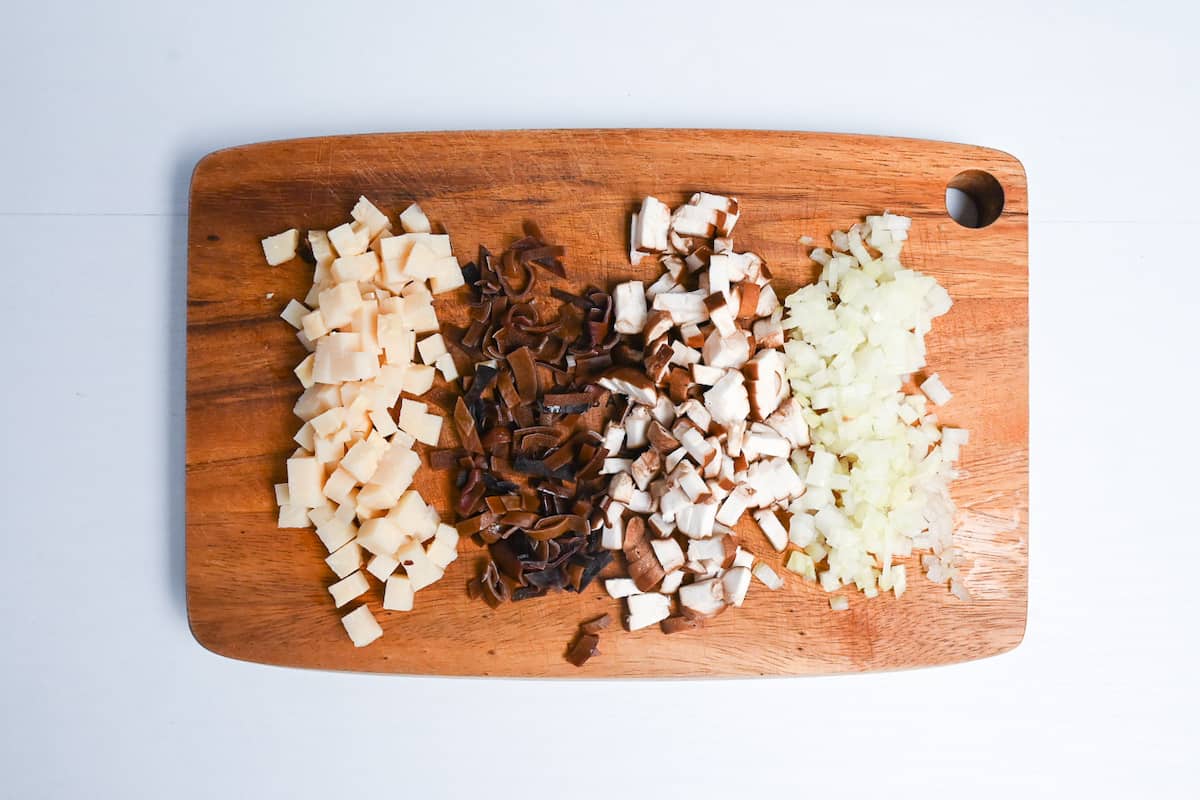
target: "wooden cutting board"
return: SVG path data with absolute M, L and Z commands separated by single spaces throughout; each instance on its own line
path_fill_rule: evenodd
M 905 668 L 962 661 L 1005 652 L 1021 642 L 1026 620 L 1028 472 L 1027 192 L 1023 167 L 1009 154 L 982 148 L 917 140 L 782 132 L 677 130 L 582 130 L 371 135 L 276 142 L 223 150 L 203 158 L 193 176 L 190 200 L 187 397 L 187 597 L 191 630 L 203 647 L 236 659 L 301 667 L 422 674 L 542 676 L 671 676 L 788 675 Z M 345 220 L 360 193 L 393 215 L 415 198 L 449 233 L 461 263 L 473 259 L 480 241 L 497 251 L 520 234 L 522 220 L 535 219 L 549 240 L 566 246 L 570 284 L 610 287 L 617 280 L 658 274 L 628 266 L 628 215 L 647 193 L 676 206 L 697 189 L 732 194 L 742 201 L 735 246 L 759 252 L 770 263 L 781 296 L 816 276 L 800 236 L 828 245 L 829 233 L 886 208 L 915 218 L 903 261 L 938 278 L 956 302 L 928 336 L 929 370 L 939 372 L 955 396 L 937 415 L 972 432 L 952 494 L 960 507 L 959 532 L 969 603 L 926 581 L 912 559 L 909 592 L 899 601 L 889 594 L 870 600 L 849 590 L 850 610 L 832 613 L 826 593 L 790 574 L 783 590 L 773 593 L 755 581 L 744 607 L 727 611 L 701 632 L 666 636 L 655 628 L 632 633 L 615 628 L 601 637 L 601 654 L 579 670 L 562 658 L 581 620 L 621 608 L 595 585 L 588 591 L 490 608 L 466 598 L 465 584 L 479 567 L 481 553 L 468 541 L 442 581 L 418 594 L 414 613 L 383 612 L 375 585 L 367 598 L 386 634 L 364 650 L 350 646 L 326 589 L 333 580 L 314 532 L 276 529 L 272 484 L 283 481 L 297 421 L 289 412 L 300 390 L 291 370 L 305 353 L 279 314 L 290 297 L 304 298 L 312 270 L 302 259 L 272 269 L 265 264 L 259 240 L 286 228 L 329 228 Z M 982 230 L 961 227 L 946 214 L 946 185 L 964 170 L 984 170 L 1004 187 L 1003 214 Z M 447 509 L 448 475 L 425 470 L 416 483 L 427 500 Z M 465 317 L 465 293 L 439 297 L 441 320 L 459 322 Z M 759 533 L 748 527 L 743 540 L 783 572 Z

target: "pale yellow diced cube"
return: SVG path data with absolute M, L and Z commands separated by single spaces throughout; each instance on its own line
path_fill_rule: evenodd
M 370 242 L 371 236 L 367 225 L 357 220 L 351 223 L 345 223 L 329 231 L 328 238 L 338 256 L 348 256 L 360 254 L 367 250 Z
M 360 570 L 331 585 L 328 589 L 334 600 L 335 606 L 339 608 L 360 596 L 369 590 L 369 585 L 366 578 Z
M 433 332 L 439 330 L 439 325 L 435 310 L 430 297 L 424 294 L 411 295 L 404 298 L 405 305 L 403 315 L 405 325 L 416 332 L 421 333 Z
M 398 427 L 410 435 L 417 441 L 432 446 L 437 446 L 443 422 L 443 418 L 437 415 L 420 412 L 412 412 L 406 417 L 402 403 L 400 418 L 398 422 Z
M 350 492 L 356 487 L 357 482 L 351 474 L 339 466 L 330 476 L 323 486 L 323 495 L 339 504 L 349 503 L 350 499 Z
M 350 324 L 354 312 L 362 302 L 358 284 L 352 280 L 336 284 L 320 293 L 320 310 L 327 329 L 340 328 Z
M 316 435 L 324 437 L 329 437 L 344 425 L 345 421 L 345 409 L 342 407 L 336 407 L 330 409 L 315 417 L 309 421 Z
M 343 625 L 355 647 L 365 647 L 381 637 L 383 633 L 382 629 L 366 605 L 357 608 L 342 618 Z
M 391 575 L 386 582 L 383 609 L 393 611 L 412 611 L 414 604 L 414 592 L 411 581 L 406 575 Z
M 458 531 L 454 526 L 439 522 L 434 537 L 435 541 L 443 543 L 452 548 L 457 549 L 460 538 Z
M 274 484 L 274 492 L 277 506 L 282 506 L 290 504 L 290 492 L 286 483 Z
M 313 376 L 313 370 L 315 355 L 311 353 L 296 366 L 294 373 L 301 384 L 303 388 L 307 389 L 315 383 Z
M 375 555 L 393 555 L 408 537 L 403 532 L 396 523 L 384 516 L 364 520 L 359 529 L 357 540 L 360 546 Z
M 389 413 L 385 410 L 376 410 L 369 411 L 368 415 L 375 430 L 385 437 L 392 435 L 399 429 Z
M 315 451 L 314 434 L 311 423 L 305 422 L 293 437 L 294 441 L 307 451 L 311 453 Z
M 373 519 L 385 517 L 387 513 L 382 509 L 368 507 L 359 502 L 356 506 L 355 510 L 356 516 L 360 522 L 364 523 Z
M 299 242 L 299 231 L 295 229 L 290 229 L 281 233 L 262 239 L 262 246 L 268 265 L 275 266 L 282 264 L 295 258 Z
M 356 518 L 356 506 L 355 502 L 347 502 L 338 505 L 334 513 L 334 517 L 346 523 L 354 522 Z M 350 494 L 352 498 L 357 499 L 357 493 L 353 491 Z
M 434 366 L 442 375 L 447 382 L 452 382 L 458 379 L 459 375 L 458 369 L 453 357 L 450 353 L 445 353 L 436 359 Z
M 393 523 L 401 532 L 410 537 L 414 537 L 427 525 L 426 505 L 419 492 L 415 490 L 408 490 L 403 493 L 387 514 L 387 519 Z
M 314 456 L 321 463 L 332 469 L 344 458 L 346 451 L 344 442 L 324 437 L 314 436 Z
M 356 542 L 352 541 L 347 543 L 329 555 L 325 560 L 330 568 L 339 579 L 343 579 L 362 568 L 363 562 L 362 549 Z
M 348 542 L 354 540 L 356 535 L 356 528 L 352 522 L 346 522 L 336 516 L 332 516 L 319 522 L 315 521 L 317 535 L 328 553 L 332 553 L 344 546 Z
M 360 197 L 351 211 L 352 218 L 366 225 L 370 236 L 373 238 L 391 227 L 391 223 L 387 216 L 364 196 Z
M 307 516 L 308 509 L 302 506 L 286 504 L 279 507 L 278 514 L 278 522 L 277 527 L 282 529 L 305 528 L 310 527 L 310 522 Z
M 425 242 L 419 241 L 413 244 L 403 267 L 403 275 L 414 281 L 423 281 L 429 278 L 435 271 L 439 258 Z
M 310 309 L 294 299 L 291 299 L 279 316 L 299 331 L 303 326 L 303 318 L 310 313 Z
M 410 428 L 418 426 L 421 420 L 428 410 L 428 404 L 408 398 L 404 398 L 401 402 L 397 422 L 400 429 L 412 433 Z
M 367 570 L 379 580 L 384 583 L 396 570 L 399 566 L 399 561 L 390 555 L 374 555 L 367 566 Z
M 396 294 L 379 300 L 380 314 L 386 314 L 399 316 L 403 311 L 403 295 Z
M 410 449 L 410 445 L 395 438 L 401 434 L 395 434 L 370 481 L 359 495 L 359 503 L 365 507 L 381 509 L 392 509 L 400 497 L 409 487 L 420 465 L 419 456 Z
M 293 408 L 293 413 L 303 420 L 307 421 L 330 408 L 340 404 L 339 392 L 336 386 L 318 384 L 308 388 L 301 394 Z
M 419 519 L 417 527 L 414 531 L 416 538 L 423 543 L 435 538 L 438 528 L 442 525 L 440 515 L 434 505 L 426 504 L 424 510 L 423 516 Z
M 406 394 L 421 395 L 428 391 L 433 385 L 436 372 L 434 366 L 415 364 L 409 364 L 405 369 L 402 389 Z
M 465 280 L 461 268 L 456 259 L 452 258 L 442 259 L 429 279 L 429 283 L 432 294 L 439 294 L 450 291 L 465 285 Z
M 378 355 L 382 350 L 378 336 L 378 301 L 363 301 L 351 317 L 350 330 L 360 334 L 360 344 L 359 349 L 363 352 Z
M 311 339 L 307 336 L 303 330 L 296 331 L 296 338 L 306 350 L 311 353 L 316 348 Z
M 316 342 L 322 337 L 329 332 L 331 326 L 327 323 L 321 310 L 317 309 L 305 315 L 302 319 L 302 326 L 301 333 L 311 342 Z
M 418 541 L 411 540 L 400 548 L 396 556 L 412 584 L 412 590 L 416 592 L 440 579 L 445 571 L 430 559 Z
M 289 497 L 291 504 L 310 508 L 314 508 L 322 504 L 324 497 L 321 491 L 325 478 L 323 465 L 314 457 L 291 457 L 286 461 L 287 469 Z
M 320 505 L 313 508 L 308 512 L 308 516 L 315 525 L 319 525 L 334 519 L 337 507 L 332 502 L 325 500 Z
M 426 552 L 429 559 L 442 570 L 446 569 L 458 556 L 457 549 L 435 540 L 427 547 Z
M 352 446 L 341 461 L 341 467 L 351 474 L 360 483 L 368 483 L 372 477 L 377 467 L 382 454 L 378 448 L 365 440 L 357 443 Z
M 443 337 L 439 332 L 420 340 L 417 345 L 417 349 L 421 357 L 422 363 L 432 365 L 438 358 L 447 353 L 447 349 Z
M 336 256 L 326 231 L 321 230 L 309 230 L 307 234 L 308 243 L 319 270 L 322 265 L 327 269 Z
M 309 289 L 304 299 L 304 304 L 314 309 L 319 308 L 319 292 L 329 287 L 314 283 Z
M 405 366 L 397 364 L 388 364 L 381 367 L 380 373 L 375 382 L 381 387 L 385 388 L 389 394 L 393 391 L 398 393 L 402 390 L 404 381 Z
M 357 255 L 340 257 L 334 260 L 331 266 L 331 273 L 334 280 L 339 283 L 344 282 L 368 282 L 373 280 L 379 268 L 378 258 L 374 252 L 368 251 Z
M 339 388 L 339 393 L 341 404 L 344 407 L 352 405 L 363 388 L 362 382 L 350 382 L 341 384 Z
M 411 233 L 429 233 L 431 229 L 430 221 L 423 211 L 417 203 L 413 203 L 400 213 L 399 220 L 404 231 Z

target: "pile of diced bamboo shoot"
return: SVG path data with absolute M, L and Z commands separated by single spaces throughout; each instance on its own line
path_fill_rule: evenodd
M 353 207 L 350 221 L 328 231 L 309 230 L 306 238 L 315 261 L 313 284 L 303 303 L 293 299 L 280 315 L 298 330 L 297 337 L 310 353 L 294 370 L 304 390 L 293 410 L 304 423 L 294 437 L 299 447 L 287 461 L 287 482 L 275 486 L 280 528 L 313 528 L 329 554 L 326 562 L 339 580 L 328 588 L 338 609 L 361 598 L 369 590 L 368 573 L 385 585 L 384 610 L 411 611 L 416 592 L 441 578 L 445 569 L 457 556 L 458 533 L 410 486 L 421 465 L 415 443 L 436 446 L 444 419 L 415 398 L 431 389 L 438 371 L 449 382 L 459 377 L 440 333 L 433 296 L 463 286 L 463 276 L 447 235 L 433 234 L 426 214 L 414 203 L 399 215 L 400 234 L 387 215 L 364 197 Z M 343 625 L 356 646 L 366 646 L 383 632 L 367 605 L 359 605 L 343 617 Z M 262 241 L 267 262 L 273 266 L 295 259 L 300 243 L 300 231 L 292 229 Z

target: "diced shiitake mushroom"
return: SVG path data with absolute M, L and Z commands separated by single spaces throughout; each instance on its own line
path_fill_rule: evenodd
M 670 598 L 663 594 L 652 592 L 641 594 L 635 594 L 625 597 L 629 612 L 626 618 L 627 626 L 630 631 L 635 631 L 656 624 L 670 615 Z
M 669 598 L 677 595 L 683 614 L 668 632 L 692 627 L 697 619 L 743 603 L 753 573 L 773 588 L 782 585 L 778 575 L 761 563 L 752 574 L 753 555 L 736 545 L 732 529 L 750 512 L 774 549 L 783 551 L 791 534 L 775 515 L 803 494 L 805 485 L 789 461 L 793 450 L 810 442 L 803 410 L 792 398 L 785 370 L 783 312 L 770 283 L 770 272 L 759 255 L 736 252 L 730 235 L 741 213 L 736 198 L 702 192 L 672 211 L 654 197 L 647 197 L 631 220 L 631 263 L 655 256 L 663 271 L 653 282 L 633 281 L 616 286 L 613 293 L 615 328 L 621 334 L 641 337 L 627 344 L 643 353 L 641 370 L 625 363 L 605 371 L 598 383 L 628 401 L 628 412 L 604 431 L 606 457 L 600 472 L 611 475 L 600 536 L 605 547 L 630 551 L 630 525 L 650 542 L 650 553 L 635 543 L 636 580 L 612 579 L 605 585 L 611 595 L 628 598 L 630 629 L 642 628 L 669 614 Z

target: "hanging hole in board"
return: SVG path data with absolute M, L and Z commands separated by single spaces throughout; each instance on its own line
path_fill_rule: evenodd
M 998 180 L 989 173 L 979 170 L 969 170 L 958 173 L 947 185 L 945 199 L 947 212 L 959 225 L 969 228 L 980 228 L 987 227 L 998 219 L 1004 207 L 1004 191 Z

